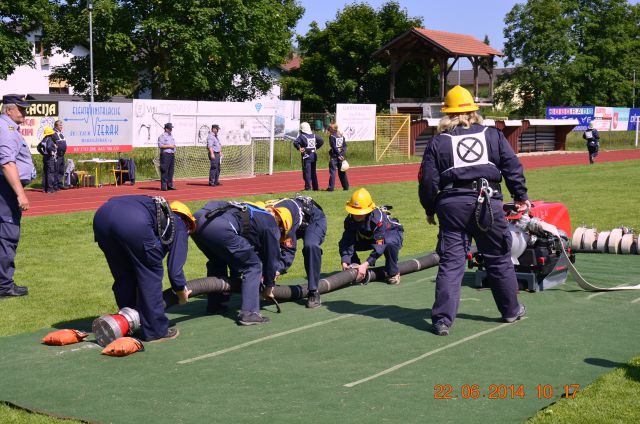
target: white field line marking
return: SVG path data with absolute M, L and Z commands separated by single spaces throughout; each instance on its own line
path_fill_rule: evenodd
M 82 350 L 100 348 L 97 344 L 89 342 L 84 342 L 87 343 L 79 347 L 75 347 L 67 350 L 60 351 L 56 353 L 57 356 L 62 355 L 67 353 L 76 352 Z
M 636 303 L 640 302 L 640 298 L 636 298 L 638 299 L 634 299 L 631 303 Z
M 595 297 L 609 292 L 605 291 L 602 291 L 600 292 L 599 292 L 592 294 L 587 297 L 587 300 L 589 300 Z M 624 284 L 620 284 L 618 285 L 614 287 L 621 287 L 626 285 Z
M 315 327 L 360 314 L 386 307 L 389 305 L 381 305 L 358 311 L 352 314 L 347 314 L 328 320 L 311 324 L 268 336 L 262 338 L 247 342 L 225 349 L 185 360 L 178 361 L 177 364 L 186 364 L 213 357 L 244 348 L 245 347 L 265 341 L 269 340 Z M 409 283 L 418 283 L 432 278 L 434 277 L 426 277 L 413 281 Z
M 480 302 L 480 299 L 474 298 L 461 298 L 460 301 L 471 301 Z
M 295 333 L 326 324 L 372 311 L 386 307 L 388 305 L 381 305 L 357 311 L 354 313 L 341 315 L 334 318 L 285 331 L 247 342 L 221 350 L 192 358 L 179 361 L 176 364 L 189 364 L 201 360 L 217 356 L 265 341 Z
M 395 371 L 407 365 L 409 365 L 427 357 L 435 354 L 463 343 L 506 327 L 513 324 L 505 323 L 496 327 L 483 331 L 450 344 L 425 353 L 417 357 L 396 365 L 371 376 L 349 383 L 342 386 L 350 388 Z M 524 317 L 521 320 L 528 318 Z

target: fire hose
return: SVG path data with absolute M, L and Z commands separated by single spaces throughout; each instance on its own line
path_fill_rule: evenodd
M 211 277 L 189 280 L 185 286 L 192 291 L 191 297 L 210 293 L 239 292 L 241 288 L 241 281 L 234 279 Z M 357 269 L 348 269 L 320 279 L 318 286 L 318 292 L 322 294 L 334 291 L 356 282 Z M 398 263 L 399 274 L 404 275 L 433 267 L 439 264 L 439 256 L 434 252 L 423 256 Z M 307 283 L 298 285 L 277 285 L 274 289 L 274 297 L 276 301 L 288 301 L 301 299 L 306 297 L 308 293 Z M 384 267 L 376 267 L 367 271 L 364 280 L 357 282 L 359 284 L 366 284 L 372 281 L 380 281 L 385 278 Z M 165 310 L 179 303 L 177 296 L 170 288 L 163 292 Z

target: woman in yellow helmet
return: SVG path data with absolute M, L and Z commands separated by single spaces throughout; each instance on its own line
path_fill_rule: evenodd
M 168 205 L 164 198 L 138 195 L 112 197 L 97 210 L 93 220 L 93 226 L 95 239 L 105 256 L 114 279 L 113 290 L 117 305 L 120 309 L 127 307 L 135 309 L 140 315 L 142 332 L 144 340 L 150 341 L 175 338 L 179 333 L 176 328 L 169 328 L 169 321 L 164 312 L 163 291 L 163 279 L 164 273 L 163 260 L 166 255 L 169 281 L 181 304 L 186 302 L 191 291 L 186 288 L 186 280 L 183 269 L 187 256 L 189 234 L 195 230 L 196 222 L 188 207 L 177 200 Z
M 354 192 L 346 205 L 347 216 L 344 222 L 344 231 L 339 246 L 342 264 L 342 268 L 346 269 L 357 264 L 358 273 L 356 280 L 360 281 L 364 278 L 369 267 L 374 265 L 379 256 L 385 255 L 385 271 L 387 283 L 395 285 L 400 283 L 400 276 L 397 263 L 400 249 L 403 243 L 403 228 L 397 219 L 389 217 L 388 213 L 375 205 L 369 192 L 363 187 Z M 365 251 L 371 250 L 367 260 L 361 263 L 356 251 Z
M 470 93 L 461 86 L 455 86 L 447 94 L 441 111 L 448 115 L 441 119 L 438 129 L 440 134 L 433 138 L 425 151 L 419 175 L 419 196 L 429 224 L 436 225 L 435 214 L 440 222 L 437 251 L 441 257 L 436 282 L 436 298 L 431 312 L 434 333 L 444 336 L 448 335 L 458 310 L 461 283 L 466 264 L 466 255 L 470 247 L 471 237 L 475 240 L 491 280 L 494 299 L 503 319 L 507 322 L 513 322 L 525 314 L 525 307 L 518 302 L 517 296 L 518 286 L 510 255 L 511 240 L 502 206 L 501 181 L 503 176 L 519 210 L 526 210 L 530 205 L 522 166 L 501 131 L 493 127 L 482 126 L 482 117 L 477 113 L 478 107 Z
M 56 158 L 57 146 L 54 140 L 55 131 L 50 127 L 45 127 L 42 140 L 38 145 L 36 149 L 43 157 L 42 188 L 43 192 L 48 193 L 53 193 L 57 191 L 55 184 L 56 172 Z

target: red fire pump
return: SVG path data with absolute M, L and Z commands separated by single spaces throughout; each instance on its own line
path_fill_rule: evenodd
M 568 274 L 567 260 L 575 263 L 575 256 L 570 249 L 571 224 L 567 208 L 562 203 L 549 203 L 542 201 L 534 201 L 531 208 L 526 213 L 517 213 L 514 203 L 505 203 L 504 208 L 512 240 L 511 256 L 520 288 L 533 292 L 546 289 L 565 282 Z M 481 254 L 477 252 L 469 254 L 468 263 L 469 268 L 478 268 L 475 275 L 475 287 L 491 287 L 491 282 L 487 275 Z M 545 230 L 539 225 L 542 221 L 555 226 L 558 230 L 559 238 Z M 565 256 L 562 251 L 563 246 L 569 256 Z

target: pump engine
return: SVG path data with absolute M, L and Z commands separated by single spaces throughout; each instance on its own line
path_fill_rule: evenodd
M 512 239 L 511 258 L 513 263 L 520 288 L 533 292 L 546 289 L 565 282 L 568 274 L 567 259 L 562 253 L 563 246 L 569 255 L 568 260 L 575 263 L 575 255 L 571 252 L 568 234 L 571 234 L 571 225 L 567 208 L 559 203 L 548 203 L 541 201 L 535 201 L 526 213 L 517 213 L 514 203 L 504 203 L 504 209 Z M 475 287 L 491 287 L 491 282 L 484 266 L 482 254 L 477 252 L 468 254 L 468 268 L 477 268 L 475 276 Z M 541 221 L 556 226 L 560 237 L 553 235 L 541 228 Z

